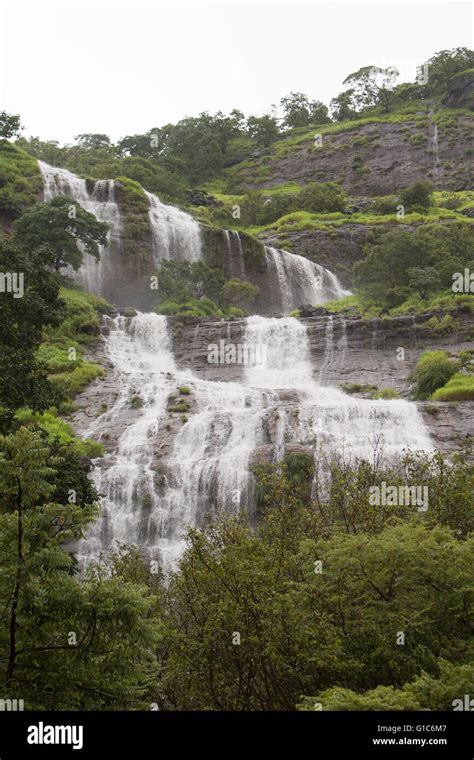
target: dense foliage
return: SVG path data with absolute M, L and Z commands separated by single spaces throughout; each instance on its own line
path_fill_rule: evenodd
M 164 260 L 161 265 L 158 274 L 158 292 L 162 302 L 157 309 L 162 314 L 197 316 L 245 316 L 246 310 L 252 306 L 259 289 L 251 283 L 235 278 L 226 281 L 223 273 L 220 268 L 210 266 L 201 261 L 193 262 L 182 262 L 171 260 Z
M 440 225 L 425 225 L 412 232 L 401 230 L 390 231 L 381 235 L 379 240 L 367 246 L 365 259 L 355 264 L 354 269 L 356 283 L 359 291 L 370 298 L 376 303 L 390 307 L 400 304 L 416 292 L 422 297 L 452 287 L 454 273 L 463 272 L 465 268 L 473 265 L 474 227 L 466 224 L 453 222 Z

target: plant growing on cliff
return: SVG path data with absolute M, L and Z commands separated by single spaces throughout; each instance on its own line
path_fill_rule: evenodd
M 424 180 L 419 180 L 401 190 L 400 195 L 401 201 L 407 211 L 420 211 L 422 212 L 430 208 L 433 204 L 433 186 L 431 182 Z
M 421 400 L 427 399 L 439 388 L 445 385 L 456 372 L 456 364 L 450 361 L 445 351 L 429 351 L 423 353 L 418 360 L 414 370 L 411 375 L 410 379 L 415 383 L 414 397 Z
M 435 288 L 452 288 L 452 273 L 462 271 L 472 261 L 472 249 L 474 241 L 474 229 L 472 225 L 454 222 L 449 222 L 442 225 L 427 225 L 412 232 L 397 230 L 384 233 L 377 237 L 374 243 L 369 243 L 365 248 L 366 258 L 354 265 L 354 280 L 359 291 L 374 302 L 391 308 L 399 305 L 414 293 L 431 294 Z
M 249 282 L 243 281 L 238 278 L 232 278 L 224 283 L 222 290 L 222 301 L 228 306 L 235 306 L 244 309 L 250 308 L 259 292 L 259 288 L 251 283 Z

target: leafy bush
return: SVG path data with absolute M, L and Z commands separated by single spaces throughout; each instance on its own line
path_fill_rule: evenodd
M 433 185 L 428 181 L 422 179 L 403 189 L 400 193 L 401 200 L 406 210 L 416 210 L 418 209 L 427 210 L 432 204 Z
M 456 365 L 450 361 L 445 351 L 430 351 L 422 354 L 417 363 L 415 369 L 410 377 L 415 383 L 415 398 L 422 400 L 427 399 L 439 388 L 445 385 L 456 372 Z
M 426 327 L 430 329 L 436 335 L 452 333 L 456 328 L 457 324 L 455 319 L 449 314 L 445 314 L 441 319 L 437 316 L 432 316 L 426 323 Z
M 235 278 L 233 278 L 225 283 L 222 289 L 222 298 L 225 304 L 245 309 L 251 306 L 259 292 L 259 288 L 251 283 Z
M 346 195 L 342 187 L 337 182 L 323 182 L 321 183 L 311 182 L 304 187 L 299 194 L 297 199 L 298 207 L 303 209 L 311 213 L 330 212 L 343 211 L 346 203 Z

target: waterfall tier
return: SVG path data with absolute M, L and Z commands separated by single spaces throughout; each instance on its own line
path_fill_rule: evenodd
M 101 518 L 79 551 L 84 559 L 112 546 L 118 540 L 136 544 L 152 558 L 159 559 L 166 569 L 173 567 L 183 547 L 183 535 L 188 525 L 200 525 L 220 512 L 232 513 L 246 507 L 253 516 L 253 477 L 249 468 L 256 461 L 278 461 L 291 449 L 304 447 L 319 463 L 324 455 L 371 459 L 376 448 L 388 460 L 397 459 L 405 448 L 430 450 L 433 445 L 414 404 L 399 400 L 359 400 L 317 382 L 320 372 L 310 364 L 306 327 L 296 319 L 251 317 L 246 321 L 244 343 L 249 355 L 259 360 L 244 367 L 241 382 L 218 382 L 202 379 L 189 370 L 176 369 L 166 317 L 153 314 L 139 314 L 134 318 L 109 320 L 108 355 L 113 363 L 120 392 L 114 406 L 99 418 L 87 432 L 100 440 L 113 420 L 125 420 L 116 444 L 96 467 L 94 477 L 100 493 L 104 494 Z M 185 415 L 172 411 L 176 395 L 190 406 Z M 139 394 L 143 407 L 131 412 L 131 397 Z M 185 386 L 185 397 L 178 393 Z

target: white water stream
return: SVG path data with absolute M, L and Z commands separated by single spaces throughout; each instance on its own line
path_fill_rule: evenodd
M 150 314 L 140 314 L 132 319 L 118 318 L 111 322 L 112 329 L 107 342 L 109 355 L 120 377 L 120 396 L 108 415 L 117 419 L 130 413 L 130 397 L 138 393 L 145 403 L 121 434 L 116 454 L 99 463 L 94 476 L 100 492 L 104 494 L 102 516 L 81 549 L 82 557 L 95 556 L 118 540 L 138 545 L 167 570 L 173 567 L 183 548 L 183 534 L 188 525 L 199 525 L 223 511 L 231 513 L 252 505 L 253 480 L 248 468 L 256 446 L 270 446 L 274 460 L 281 459 L 288 445 L 300 444 L 310 447 L 317 457 L 322 454 L 372 458 L 375 447 L 381 447 L 389 459 L 399 456 L 404 448 L 431 450 L 430 438 L 414 404 L 399 400 L 360 400 L 347 395 L 334 388 L 321 386 L 314 380 L 305 325 L 293 318 L 270 319 L 256 316 L 247 319 L 245 342 L 251 349 L 250 355 L 266 357 L 258 366 L 245 366 L 241 383 L 206 381 L 187 370 L 177 369 L 172 355 L 166 317 Z M 191 408 L 184 423 L 175 415 L 171 431 L 166 431 L 171 419 L 167 407 L 169 393 L 175 393 L 180 386 L 189 387 Z M 88 432 L 100 438 L 100 427 L 107 429 L 107 415 Z M 278 412 L 278 420 L 271 435 L 268 431 L 268 421 Z M 166 454 L 160 462 L 161 451 Z

